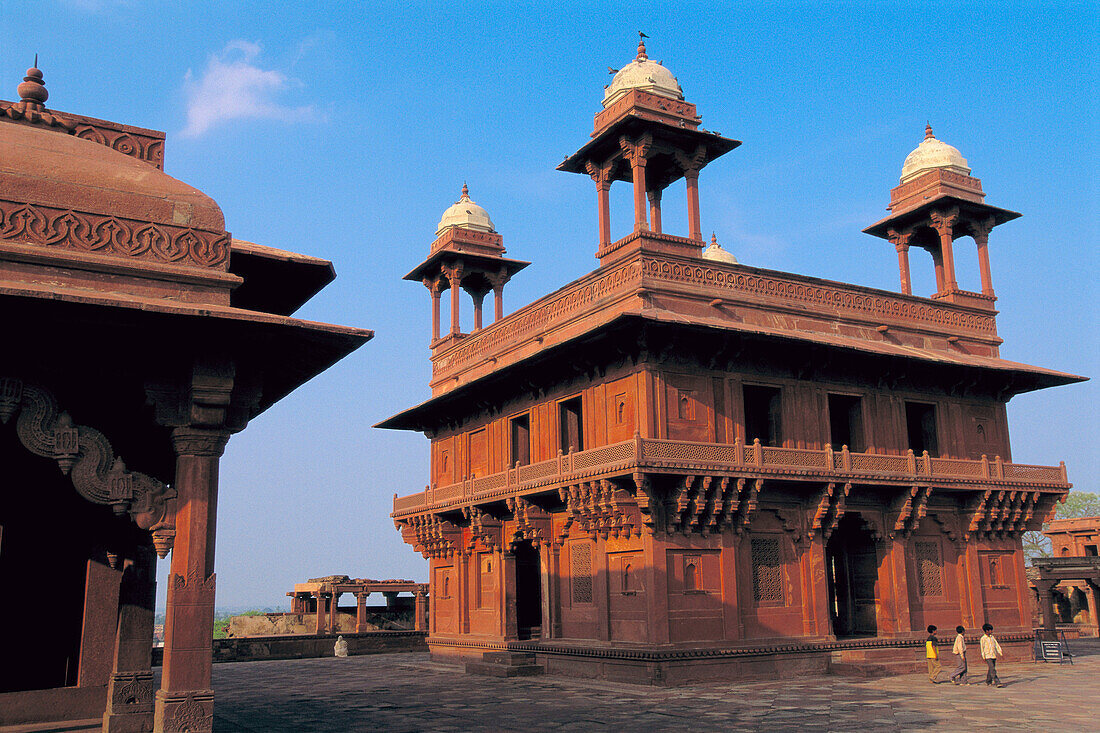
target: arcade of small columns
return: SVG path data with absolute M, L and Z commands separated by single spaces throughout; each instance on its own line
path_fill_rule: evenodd
M 316 620 L 316 634 L 334 634 L 337 630 L 338 601 L 341 595 L 348 592 L 353 593 L 357 600 L 357 633 L 364 633 L 374 629 L 368 627 L 366 605 L 366 599 L 376 590 L 363 590 L 347 591 L 322 589 L 315 591 L 296 591 L 287 594 L 291 596 L 291 613 L 305 616 L 311 613 L 310 601 L 314 601 Z M 428 589 L 426 584 L 414 584 L 414 588 L 402 588 L 398 590 L 384 590 L 380 591 L 385 598 L 388 606 L 392 607 L 394 600 L 401 591 L 411 590 L 415 596 L 414 631 L 426 631 L 426 625 Z
M 940 210 L 933 210 L 924 218 L 902 229 L 889 229 L 887 233 L 889 241 L 894 245 L 898 254 L 902 294 L 912 295 L 909 255 L 909 246 L 914 245 L 927 249 L 933 258 L 937 290 L 937 296 L 959 290 L 956 278 L 953 248 L 953 242 L 957 236 L 971 235 L 976 243 L 981 282 L 981 295 L 995 298 L 991 277 L 987 246 L 990 232 L 996 224 L 995 217 L 977 218 L 962 215 L 958 207 L 950 207 Z M 926 236 L 930 232 L 934 232 L 938 240 Z
M 474 333 L 483 329 L 483 300 L 490 290 L 494 293 L 494 322 L 503 318 L 503 290 L 511 275 L 507 268 L 503 268 L 496 272 L 489 272 L 481 268 L 471 268 L 460 260 L 452 263 L 443 264 L 437 274 L 423 278 L 422 282 L 429 291 L 432 299 L 432 342 L 440 340 L 440 300 L 442 292 L 449 289 L 451 293 L 449 335 L 457 335 L 461 333 L 460 324 L 460 290 L 465 290 L 472 297 L 474 308 Z
M 661 199 L 664 189 L 682 175 L 686 183 L 686 190 L 689 239 L 703 242 L 700 220 L 698 185 L 699 174 L 707 161 L 707 147 L 700 144 L 690 155 L 683 151 L 655 143 L 652 133 L 646 133 L 634 138 L 619 136 L 620 150 L 602 162 L 586 161 L 585 168 L 596 185 L 598 197 L 599 243 L 601 251 L 611 243 L 609 190 L 617 167 L 624 162 L 629 165 L 633 190 L 635 232 L 648 231 L 662 235 Z M 651 176 L 647 175 L 647 162 L 657 154 L 670 155 L 675 162 L 679 174 L 666 172 Z

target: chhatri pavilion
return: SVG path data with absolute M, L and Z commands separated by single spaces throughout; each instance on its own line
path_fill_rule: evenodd
M 437 659 L 466 660 L 470 670 L 508 674 L 539 670 L 660 684 L 825 669 L 832 660 L 863 660 L 876 653 L 919 659 L 925 627 L 994 624 L 1009 655 L 1030 653 L 1031 621 L 1020 533 L 1038 528 L 1070 487 L 1064 465 L 1024 465 L 1012 462 L 1006 406 L 1019 393 L 1080 381 L 1080 377 L 1001 359 L 988 245 L 992 231 L 1020 214 L 985 203 L 985 191 L 961 153 L 928 130 L 905 162 L 886 217 L 864 231 L 889 243 L 899 259 L 900 293 L 742 265 L 714 240 L 703 242 L 698 190 L 702 170 L 741 143 L 707 131 L 670 70 L 648 58 L 644 42 L 606 89 L 590 139 L 557 168 L 590 177 L 597 191 L 597 269 L 505 317 L 502 288 L 529 263 L 504 257 L 503 237 L 464 187 L 460 200 L 443 214 L 427 258 L 405 277 L 425 284 L 432 298 L 431 398 L 381 423 L 379 427 L 423 432 L 431 441 L 429 485 L 394 496 L 392 516 L 405 541 L 430 560 L 430 650 Z M 633 188 L 633 232 L 612 242 L 608 188 L 620 180 Z M 661 192 L 682 180 L 686 190 L 686 236 L 667 233 Z M 957 285 L 954 250 L 976 246 L 982 292 L 967 292 Z M 937 291 L 930 298 L 912 294 L 910 266 L 934 268 Z M 473 298 L 473 332 L 459 331 L 461 290 Z M 440 332 L 440 299 L 449 290 L 450 329 Z M 496 320 L 484 326 L 481 302 L 493 291 Z
M 214 572 L 219 461 L 232 436 L 290 392 L 359 347 L 373 335 L 369 330 L 304 321 L 291 315 L 336 276 L 328 261 L 232 238 L 219 205 L 203 193 L 163 172 L 165 133 L 48 108 L 42 71 L 32 67 L 18 88 L 19 102 L 0 101 L 0 305 L 5 343 L 0 352 L 0 602 L 0 726 L 101 718 L 103 731 L 210 731 L 213 725 L 212 636 L 216 578 Z M 151 667 L 156 560 L 170 556 L 163 665 L 158 689 Z

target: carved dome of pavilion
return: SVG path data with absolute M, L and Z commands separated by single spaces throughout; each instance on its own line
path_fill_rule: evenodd
M 486 210 L 470 199 L 467 185 L 464 182 L 460 199 L 445 210 L 437 227 L 436 234 L 438 236 L 448 229 L 455 227 L 472 230 L 487 232 L 495 232 L 494 226 Z
M 927 125 L 925 133 L 925 139 L 905 159 L 901 174 L 901 182 L 905 183 L 926 171 L 934 169 L 947 169 L 968 176 L 971 170 L 966 160 L 956 148 L 935 138 L 931 126 Z
M 602 104 L 606 108 L 633 89 L 637 88 L 653 94 L 679 100 L 683 100 L 683 92 L 675 76 L 660 63 L 649 60 L 644 43 L 644 39 L 640 39 L 636 58 L 616 73 L 610 85 L 605 88 L 605 95 Z

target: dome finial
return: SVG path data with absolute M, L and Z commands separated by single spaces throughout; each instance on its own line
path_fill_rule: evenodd
M 716 235 L 714 231 L 712 231 L 711 244 L 713 246 L 717 246 L 717 242 Z
M 37 68 L 37 55 L 36 53 L 34 65 L 28 69 L 22 83 L 18 84 L 17 91 L 21 101 L 29 106 L 38 109 L 42 108 L 47 100 L 49 95 L 44 85 L 42 71 Z
M 933 129 L 928 121 L 926 124 L 925 136 L 924 140 L 930 139 L 934 139 L 935 137 L 933 133 Z
M 637 61 L 644 61 L 648 59 L 644 39 L 649 37 L 643 32 L 639 30 L 639 42 L 637 50 Z
M 461 199 L 469 199 L 469 193 L 467 183 L 464 181 L 461 192 Z

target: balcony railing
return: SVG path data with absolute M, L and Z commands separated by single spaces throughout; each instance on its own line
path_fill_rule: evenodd
M 440 509 L 493 500 L 555 486 L 637 471 L 682 471 L 739 473 L 752 476 L 771 475 L 782 478 L 813 480 L 876 479 L 889 482 L 908 481 L 919 483 L 956 480 L 1001 484 L 1040 485 L 1055 488 L 1069 486 L 1065 466 L 1045 466 L 1005 463 L 998 457 L 980 460 L 930 457 L 927 453 L 919 456 L 910 451 L 905 455 L 886 455 L 824 449 L 799 449 L 763 446 L 757 441 L 752 446 L 636 438 L 631 440 L 568 454 L 482 477 L 471 478 L 393 499 L 393 516 L 398 517 L 430 509 Z

